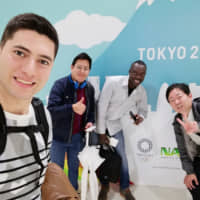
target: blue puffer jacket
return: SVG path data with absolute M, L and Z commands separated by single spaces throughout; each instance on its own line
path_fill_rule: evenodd
M 72 81 L 70 81 L 70 74 L 69 76 L 61 78 L 55 82 L 50 92 L 50 94 L 48 102 L 48 107 L 47 107 L 51 114 L 53 125 L 53 139 L 58 141 L 70 143 L 71 142 L 72 130 L 73 121 L 74 117 L 74 113 L 72 109 L 72 104 L 76 103 L 77 102 L 76 98 L 77 94 Z M 83 121 L 82 126 L 84 127 L 88 121 L 94 123 L 95 119 L 95 100 L 94 89 L 92 85 L 87 81 L 86 88 L 85 86 L 86 104 L 86 111 L 83 116 Z

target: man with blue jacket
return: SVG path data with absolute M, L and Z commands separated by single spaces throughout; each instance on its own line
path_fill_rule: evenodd
M 78 153 L 82 150 L 83 146 L 83 136 L 84 130 L 92 126 L 94 122 L 95 114 L 95 94 L 93 86 L 86 80 L 88 76 L 91 69 L 92 59 L 85 53 L 81 53 L 75 57 L 72 63 L 71 68 L 71 74 L 56 81 L 53 86 L 51 90 L 48 102 L 48 108 L 51 114 L 53 123 L 53 141 L 51 151 L 51 160 L 59 165 L 64 169 L 65 152 L 67 153 L 68 169 L 68 173 L 69 179 L 73 186 L 77 191 L 78 187 L 78 170 L 79 164 Z

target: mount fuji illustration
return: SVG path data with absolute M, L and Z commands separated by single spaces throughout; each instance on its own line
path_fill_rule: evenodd
M 142 59 L 147 65 L 147 73 L 143 84 L 147 91 L 148 95 L 148 103 L 152 105 L 152 110 L 156 110 L 156 103 L 161 85 L 165 82 L 169 84 L 176 82 L 196 83 L 199 84 L 200 80 L 199 76 L 200 56 L 199 38 L 200 32 L 199 24 L 200 16 L 199 8 L 200 6 L 200 1 L 195 1 L 192 3 L 187 0 L 178 1 L 165 0 L 161 1 L 151 1 L 151 5 L 144 2 L 131 18 L 126 26 L 118 36 L 102 54 L 97 58 L 93 64 L 93 68 L 91 72 L 91 76 L 101 76 L 100 84 L 102 88 L 106 76 L 123 75 L 127 75 L 131 64 L 134 60 Z M 141 58 L 141 49 L 143 49 L 142 56 Z

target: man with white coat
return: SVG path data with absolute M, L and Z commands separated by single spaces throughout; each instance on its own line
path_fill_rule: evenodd
M 127 200 L 135 200 L 129 189 L 129 177 L 128 164 L 126 155 L 125 150 L 125 146 L 123 132 L 123 125 L 122 121 L 125 116 L 129 115 L 130 111 L 135 114 L 134 124 L 139 125 L 143 121 L 147 114 L 147 98 L 145 89 L 141 85 L 141 84 L 145 77 L 146 73 L 146 65 L 143 61 L 139 60 L 132 63 L 130 68 L 128 77 L 123 77 L 118 80 L 107 80 L 105 84 L 101 93 L 98 105 L 97 128 L 97 132 L 101 134 L 100 137 L 100 141 L 102 144 L 109 143 L 109 139 L 105 133 L 107 129 L 110 135 L 118 140 L 118 143 L 116 147 L 117 151 L 121 157 L 122 161 L 120 176 L 120 192 L 123 197 Z M 101 183 L 101 190 L 99 194 L 99 200 L 107 200 L 107 194 L 109 190 L 109 182 L 110 181 L 106 180 Z

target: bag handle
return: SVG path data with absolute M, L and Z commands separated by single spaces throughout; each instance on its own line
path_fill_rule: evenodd
M 90 133 L 96 129 L 96 126 L 92 126 L 90 127 L 85 130 L 86 134 L 86 142 L 85 146 L 89 146 L 89 134 L 92 134 Z

